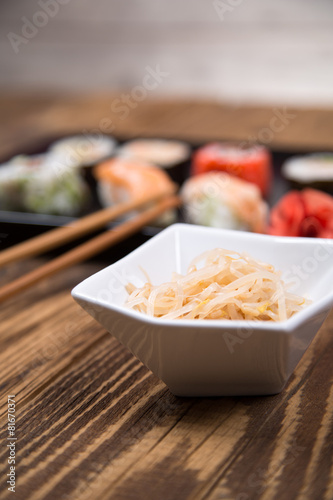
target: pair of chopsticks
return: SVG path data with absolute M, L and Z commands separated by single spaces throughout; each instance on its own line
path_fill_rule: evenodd
M 139 214 L 109 230 L 102 233 L 86 242 L 0 288 L 0 303 L 5 300 L 28 288 L 39 281 L 71 266 L 86 260 L 134 234 L 169 209 L 177 206 L 181 203 L 179 197 L 175 195 L 175 191 L 153 193 L 150 197 L 139 198 L 104 209 L 95 212 L 67 225 L 57 228 L 0 252 L 0 267 L 19 260 L 38 255 L 72 241 L 104 227 L 109 223 L 129 212 L 144 208 Z M 149 204 L 148 208 L 144 207 Z

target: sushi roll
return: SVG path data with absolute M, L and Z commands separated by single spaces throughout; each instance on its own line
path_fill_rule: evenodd
M 5 164 L 0 165 L 0 210 L 9 211 L 27 211 L 25 199 L 25 195 L 28 183 L 32 173 L 39 169 L 47 160 L 47 155 L 43 154 L 29 156 L 23 155 L 17 155 Z
M 28 178 L 28 173 L 26 168 L 21 165 L 12 165 L 8 163 L 0 165 L 0 210 L 9 211 L 25 211 L 24 198 L 24 191 Z
M 61 178 L 55 171 L 49 169 L 43 169 L 30 176 L 29 181 L 27 184 L 25 194 L 25 202 L 26 210 L 31 212 L 57 215 L 74 216 L 80 215 L 89 204 L 90 196 L 88 187 L 79 174 L 71 169 L 62 172 Z
M 208 172 L 208 173 L 192 177 L 186 181 L 181 190 L 181 195 L 183 202 L 185 220 L 190 223 L 207 226 L 221 228 L 250 231 L 258 233 L 265 233 L 268 214 L 268 207 L 266 203 L 262 198 L 258 187 L 248 182 L 242 180 L 223 172 Z
M 243 146 L 232 143 L 210 143 L 198 149 L 193 157 L 191 168 L 192 175 L 196 175 L 212 171 L 223 171 L 254 184 L 259 188 L 263 196 L 267 197 L 271 188 L 272 178 L 272 168 L 271 155 L 266 147 L 259 145 L 251 145 Z
M 121 146 L 117 152 L 118 156 L 125 159 L 139 161 L 146 163 L 152 164 L 166 170 L 173 180 L 179 184 L 183 182 L 187 175 L 187 168 L 189 165 L 191 150 L 189 145 L 181 141 L 158 139 L 137 139 L 128 142 Z
M 47 163 L 49 158 L 47 154 L 37 154 L 35 155 L 30 155 L 32 156 L 24 155 L 18 155 L 13 157 L 8 163 L 11 165 L 17 165 L 29 168 L 31 169 L 38 168 Z
M 149 164 L 137 163 L 126 160 L 118 159 L 112 159 L 97 166 L 94 170 L 94 174 L 97 181 L 97 191 L 101 205 L 105 207 L 147 196 L 148 198 L 154 192 L 173 192 L 175 187 L 174 184 L 166 173 L 158 168 Z M 165 214 L 159 222 L 160 225 L 165 225 L 174 221 L 176 216 L 175 210 L 171 210 Z M 134 214 L 128 214 L 129 217 Z
M 293 187 L 298 188 L 310 187 L 327 191 L 333 193 L 333 153 L 317 153 L 300 156 L 296 156 L 292 157 L 285 162 L 282 167 L 282 175 L 290 182 Z
M 23 156 L 15 157 L 12 161 L 0 166 L 0 209 L 10 211 L 20 211 L 56 215 L 75 216 L 81 213 L 89 202 L 90 196 L 88 187 L 81 177 L 79 172 L 70 168 L 62 169 L 61 173 L 52 163 L 48 155 L 39 155 L 30 157 Z
M 100 134 L 82 135 L 71 136 L 60 140 L 53 143 L 49 149 L 48 153 L 52 155 L 66 166 L 71 167 L 85 167 L 95 165 L 101 161 L 113 155 L 116 147 L 116 143 L 115 139 L 105 135 Z

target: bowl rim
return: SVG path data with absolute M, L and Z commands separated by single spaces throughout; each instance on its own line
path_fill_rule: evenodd
M 333 240 L 322 238 L 313 238 L 265 235 L 266 234 L 248 233 L 234 230 L 214 228 L 184 223 L 176 223 L 169 226 L 156 235 L 122 258 L 87 278 L 74 287 L 71 293 L 75 300 L 82 300 L 91 303 L 98 307 L 102 307 L 129 317 L 142 323 L 146 323 L 162 327 L 175 327 L 188 329 L 193 328 L 204 329 L 238 330 L 246 328 L 250 328 L 254 330 L 263 330 L 282 331 L 286 333 L 291 332 L 305 322 L 311 319 L 314 315 L 327 310 L 328 313 L 333 302 L 333 289 L 324 297 L 310 304 L 287 320 L 276 322 L 248 320 L 228 320 L 224 319 L 212 320 L 167 319 L 152 317 L 138 311 L 128 308 L 124 305 L 119 305 L 111 302 L 107 303 L 84 292 L 84 289 L 87 283 L 92 277 L 105 272 L 113 267 L 121 265 L 125 261 L 134 257 L 136 253 L 141 253 L 143 248 L 150 245 L 151 241 L 161 238 L 168 232 L 174 232 L 186 226 L 186 230 L 201 231 L 218 232 L 235 236 L 246 239 L 250 238 L 261 241 L 277 240 L 281 244 L 291 244 L 312 246 L 316 243 L 332 248 L 333 255 Z

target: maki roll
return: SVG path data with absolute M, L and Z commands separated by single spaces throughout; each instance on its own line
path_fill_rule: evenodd
M 291 183 L 293 187 L 298 188 L 310 187 L 324 190 L 329 192 L 333 192 L 333 153 L 317 153 L 301 156 L 296 156 L 292 157 L 285 162 L 282 167 L 282 175 Z
M 60 162 L 69 167 L 85 167 L 94 165 L 103 160 L 111 156 L 114 152 L 116 145 L 115 139 L 102 134 L 81 135 L 71 136 L 60 140 L 53 143 L 49 149 L 49 153 Z
M 190 223 L 213 227 L 240 230 L 250 231 L 258 233 L 265 233 L 268 214 L 268 207 L 266 203 L 262 198 L 258 187 L 248 182 L 242 180 L 223 172 L 210 172 L 202 175 L 195 176 L 186 181 L 181 190 L 181 196 L 183 201 L 185 220 Z
M 36 171 L 45 163 L 47 156 L 44 154 L 30 156 L 20 155 L 15 156 L 7 163 L 0 165 L 0 210 L 9 211 L 27 211 L 25 199 L 25 195 L 28 183 L 32 172 Z
M 0 166 L 0 209 L 8 211 L 20 211 L 56 215 L 75 216 L 81 213 L 89 201 L 90 197 L 88 187 L 81 177 L 79 172 L 70 168 L 62 169 L 60 174 L 48 155 L 28 156 L 18 156 L 6 164 Z
M 212 171 L 222 171 L 240 178 L 256 185 L 260 190 L 263 196 L 267 196 L 270 190 L 272 181 L 272 167 L 271 156 L 268 150 L 264 146 L 258 145 L 251 145 L 243 146 L 232 143 L 210 143 L 198 149 L 194 155 L 191 167 L 192 176 Z
M 25 187 L 28 181 L 29 173 L 25 167 L 21 165 L 12 165 L 8 163 L 6 164 L 0 165 L 0 210 L 9 211 L 25 211 L 25 204 L 24 199 Z
M 191 151 L 189 145 L 181 141 L 158 139 L 136 139 L 126 143 L 118 149 L 118 155 L 122 158 L 152 164 L 166 170 L 175 182 L 182 183 L 186 177 L 186 168 L 190 159 Z

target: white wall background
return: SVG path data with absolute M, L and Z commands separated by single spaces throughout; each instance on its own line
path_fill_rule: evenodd
M 157 95 L 199 96 L 243 103 L 283 103 L 297 105 L 333 106 L 333 0 L 219 0 L 228 8 L 221 21 L 211 0 L 0 0 L 0 89 L 35 91 L 64 91 L 68 92 L 107 91 L 126 87 L 130 88 L 141 83 L 147 65 L 154 67 L 158 64 L 171 75 L 153 92 Z M 41 10 L 40 3 L 57 2 L 58 14 L 48 17 L 46 25 L 38 28 L 35 35 L 18 44 L 16 54 L 8 38 L 9 32 L 22 37 L 23 15 L 31 21 L 44 22 L 36 13 Z

